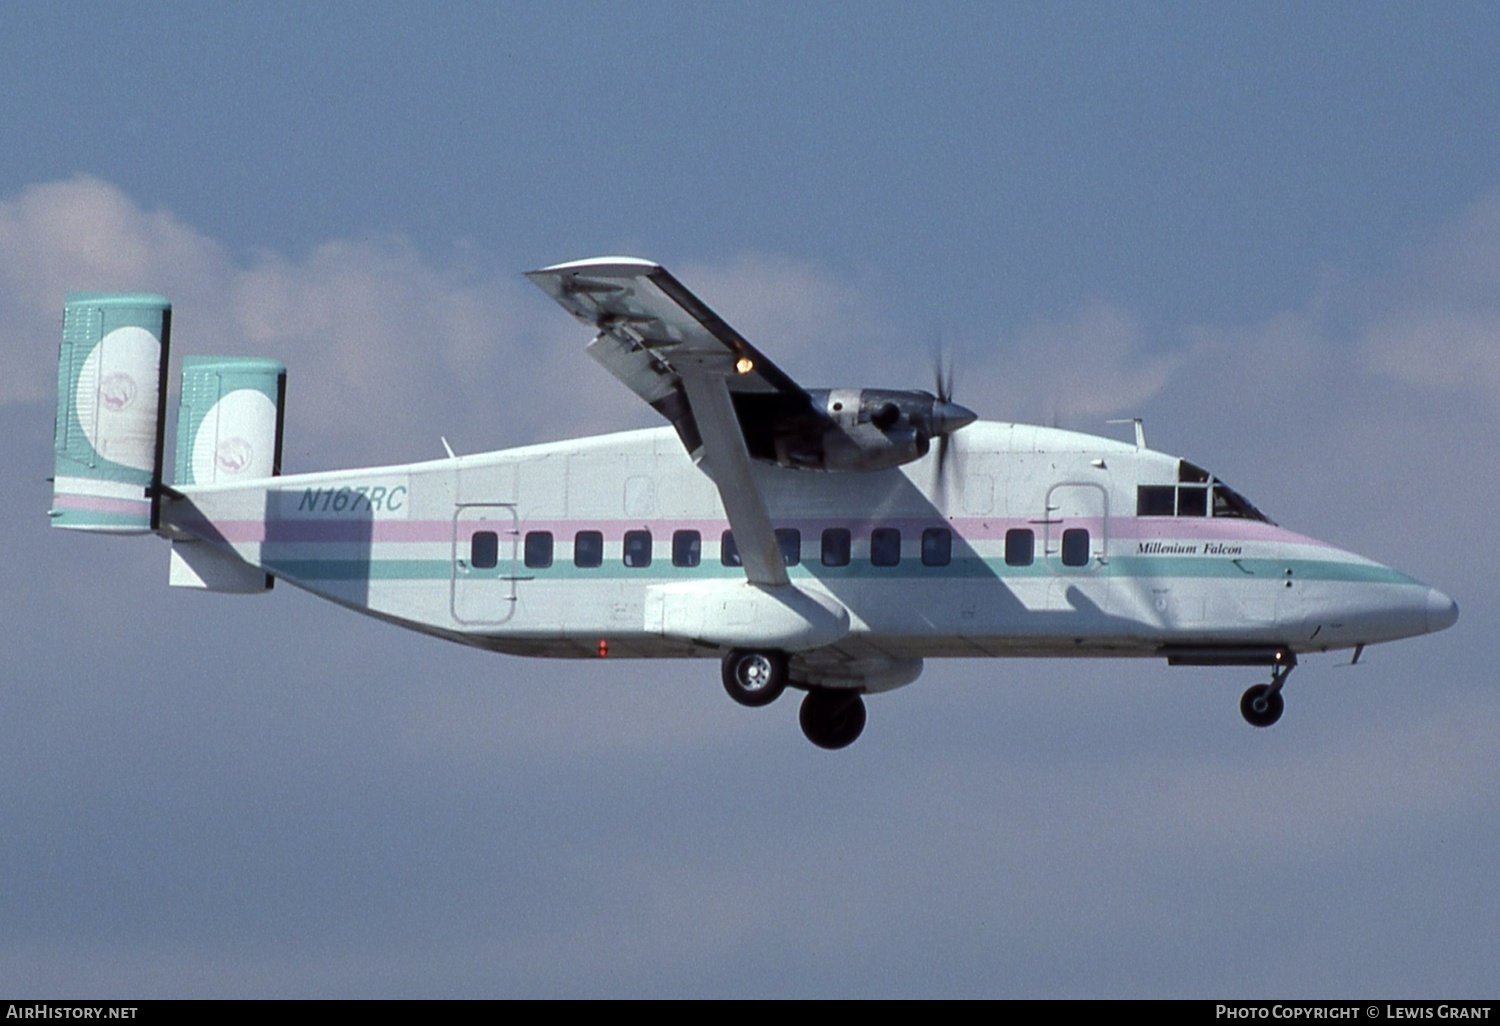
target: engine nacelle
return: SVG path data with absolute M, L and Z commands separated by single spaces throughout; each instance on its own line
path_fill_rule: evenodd
M 932 440 L 972 422 L 977 415 L 962 407 L 921 390 L 849 389 L 810 390 L 811 409 L 798 416 L 781 415 L 775 418 L 742 417 L 742 422 L 773 420 L 779 425 L 776 433 L 757 437 L 747 429 L 747 441 L 754 456 L 788 467 L 829 471 L 873 471 L 893 468 L 922 458 L 929 452 Z

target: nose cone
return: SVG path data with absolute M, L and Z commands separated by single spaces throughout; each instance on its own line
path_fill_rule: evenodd
M 1456 623 L 1459 614 L 1456 602 L 1437 589 L 1429 589 L 1426 604 L 1428 632 L 1434 632 L 1444 630 Z
M 959 404 L 949 401 L 939 400 L 933 404 L 931 419 L 932 423 L 932 433 L 939 435 L 951 433 L 977 420 L 978 416 L 975 412 Z

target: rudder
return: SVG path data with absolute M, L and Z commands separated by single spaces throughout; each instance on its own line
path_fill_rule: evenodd
M 177 430 L 174 484 L 182 488 L 250 482 L 280 475 L 286 371 L 281 362 L 262 358 L 189 356 L 184 359 Z M 185 537 L 173 540 L 169 579 L 172 586 L 231 593 L 255 593 L 271 589 L 273 578 L 220 548 Z
M 66 299 L 62 341 L 59 352 L 58 402 L 55 429 L 54 499 L 50 515 L 53 527 L 116 534 L 146 533 L 159 528 L 171 310 L 170 302 L 158 295 L 141 293 L 69 293 Z
M 184 359 L 178 423 L 174 482 L 179 486 L 217 484 L 277 476 L 280 472 L 286 369 L 279 361 L 261 358 L 188 356 Z

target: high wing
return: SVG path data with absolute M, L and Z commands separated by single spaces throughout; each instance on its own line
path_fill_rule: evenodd
M 683 382 L 684 375 L 721 377 L 739 405 L 749 401 L 758 417 L 782 421 L 799 416 L 821 421 L 808 394 L 665 269 L 648 261 L 626 257 L 606 257 L 561 264 L 528 273 L 528 277 L 574 316 L 599 332 L 586 351 L 673 424 L 694 460 L 701 458 L 702 437 Z
M 754 478 L 746 434 L 798 422 L 822 423 L 810 396 L 660 265 L 634 258 L 608 257 L 558 264 L 526 275 L 565 309 L 598 331 L 586 351 L 673 424 L 688 451 L 714 480 L 726 510 L 749 582 L 777 587 L 789 582 L 767 510 Z

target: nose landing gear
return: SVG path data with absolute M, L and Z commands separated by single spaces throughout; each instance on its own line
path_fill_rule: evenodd
M 1240 702 L 1240 711 L 1245 720 L 1254 727 L 1261 728 L 1272 726 L 1279 720 L 1284 710 L 1284 702 L 1281 691 L 1287 677 L 1296 664 L 1295 654 L 1291 652 L 1277 652 L 1270 683 L 1253 685 L 1243 695 Z

